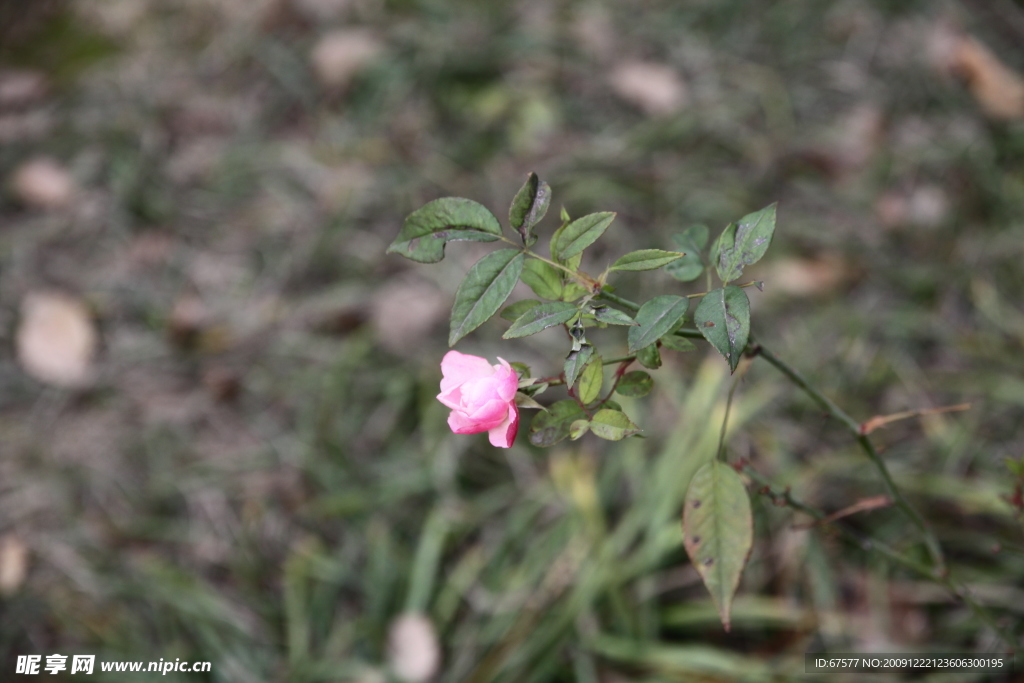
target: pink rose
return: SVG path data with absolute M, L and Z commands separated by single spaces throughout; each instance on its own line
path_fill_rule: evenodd
M 452 409 L 447 422 L 455 434 L 472 434 L 488 431 L 491 445 L 506 448 L 511 446 L 518 432 L 519 414 L 515 401 L 518 384 L 517 374 L 504 359 L 498 358 L 500 365 L 492 365 L 484 358 L 453 351 L 448 352 L 441 361 L 443 377 L 440 384 L 441 393 L 437 397 L 443 404 Z

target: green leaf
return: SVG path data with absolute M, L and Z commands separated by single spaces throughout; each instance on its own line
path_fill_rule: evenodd
M 702 253 L 708 241 L 709 231 L 706 225 L 694 225 L 679 234 L 673 236 L 673 241 L 680 250 L 686 253 L 684 257 L 666 266 L 665 270 L 677 280 L 683 282 L 690 282 L 700 277 L 704 270 L 705 264 L 702 257 Z
M 525 264 L 522 275 L 522 281 L 527 285 L 540 297 L 549 300 L 557 300 L 561 298 L 563 293 L 562 275 L 557 269 L 545 262 L 531 258 Z
M 579 254 L 599 238 L 607 229 L 616 216 L 615 212 L 601 212 L 587 215 L 573 221 L 555 233 L 552 239 L 551 252 L 556 259 L 563 261 Z
M 526 299 L 514 303 L 501 310 L 500 317 L 510 321 L 514 321 L 523 315 L 527 311 L 541 304 L 541 302 L 533 299 Z
M 503 335 L 503 339 L 517 338 L 535 334 L 549 327 L 565 323 L 572 319 L 579 311 L 574 304 L 563 302 L 550 302 L 533 307 L 516 320 L 510 328 Z
M 536 242 L 537 238 L 532 232 L 532 228 L 543 219 L 550 205 L 551 189 L 547 183 L 539 181 L 538 176 L 531 172 L 528 177 L 526 182 L 516 195 L 510 208 L 509 217 L 511 227 L 519 232 L 525 245 L 530 246 Z
M 583 436 L 590 428 L 590 419 L 580 419 L 575 421 L 570 425 L 569 436 L 573 441 L 577 440 Z
M 525 394 L 532 397 L 541 394 L 549 388 L 549 384 L 546 382 L 542 383 L 536 383 L 524 386 L 520 384 L 520 391 Z
M 510 365 L 516 372 L 520 380 L 520 388 L 535 383 L 536 379 L 530 379 L 531 371 L 529 366 L 520 362 L 511 362 Z M 528 382 L 530 384 L 524 384 L 524 382 Z
M 566 301 L 574 301 L 578 299 L 582 296 L 588 293 L 587 289 L 575 282 L 569 282 L 565 283 L 562 295 L 562 299 Z
M 672 334 L 663 336 L 660 340 L 662 347 L 672 350 L 682 352 L 687 352 L 695 350 L 697 348 L 689 339 Z
M 748 340 L 750 328 L 750 316 L 749 301 L 744 291 L 738 287 L 731 285 L 711 291 L 705 295 L 695 312 L 694 318 L 696 326 L 703 336 L 728 360 L 731 370 L 735 371 Z
M 434 263 L 443 260 L 445 244 L 450 241 L 475 241 L 486 242 L 498 240 L 501 235 L 501 225 L 490 211 L 477 202 L 465 198 L 448 197 L 431 201 L 407 217 L 398 236 L 387 249 L 387 253 L 395 253 L 415 261 L 426 263 Z
M 766 252 L 772 239 L 776 222 L 776 203 L 761 210 L 743 217 L 737 224 L 731 224 L 723 232 L 716 244 L 716 270 L 723 283 L 727 283 L 740 277 L 745 266 L 753 264 L 762 258 Z
M 452 313 L 449 340 L 449 345 L 452 346 L 491 317 L 501 306 L 507 298 L 518 281 L 523 268 L 525 255 L 517 249 L 502 249 L 489 254 L 476 263 L 469 271 L 458 288 Z
M 605 408 L 595 414 L 590 423 L 590 430 L 599 437 L 608 440 L 617 441 L 641 431 L 625 414 L 617 410 Z
M 643 366 L 650 369 L 658 369 L 662 364 L 660 353 L 657 344 L 652 344 L 636 352 L 638 362 Z
M 628 253 L 620 258 L 609 269 L 613 271 L 640 271 L 653 270 L 664 266 L 684 257 L 685 253 L 667 251 L 656 249 L 647 249 Z
M 555 403 L 548 407 L 547 412 L 541 412 L 535 415 L 531 423 L 529 439 L 532 444 L 543 447 L 551 446 L 568 437 L 572 423 L 580 419 L 585 419 L 586 415 L 575 400 L 567 399 Z
M 654 382 L 651 376 L 647 372 L 641 371 L 633 371 L 623 375 L 615 389 L 617 393 L 629 397 L 642 397 L 647 395 L 652 390 Z
M 752 545 L 752 515 L 748 496 L 739 475 L 727 464 L 714 460 L 701 467 L 693 476 L 686 497 L 683 516 L 684 546 L 694 566 L 700 575 L 717 608 L 725 630 L 729 632 L 731 604 Z
M 652 344 L 676 327 L 684 317 L 690 301 L 684 297 L 673 295 L 662 295 L 652 299 L 642 305 L 636 316 L 637 327 L 631 327 L 628 332 L 629 352 L 634 353 L 638 350 Z
M 636 326 L 639 324 L 625 313 L 616 309 L 604 307 L 594 309 L 594 313 L 596 320 L 607 324 Z
M 575 383 L 586 364 L 594 353 L 594 347 L 589 344 L 582 344 L 580 349 L 572 351 L 569 353 L 564 363 L 564 371 L 567 388 L 571 388 Z
M 517 392 L 514 398 L 517 407 L 531 409 L 538 409 L 544 411 L 548 410 L 543 405 L 539 403 L 531 396 L 522 392 Z
M 601 356 L 595 352 L 580 375 L 578 391 L 578 395 L 581 401 L 585 404 L 589 404 L 596 400 L 599 396 L 603 381 L 603 365 Z

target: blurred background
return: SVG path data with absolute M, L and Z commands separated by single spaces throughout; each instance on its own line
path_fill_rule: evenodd
M 907 1 L 565 0 L 0 0 L 0 665 L 8 681 L 18 654 L 95 654 L 99 659 L 212 661 L 212 673 L 167 675 L 166 680 L 261 681 L 626 682 L 803 680 L 803 652 L 1000 651 L 994 634 L 940 588 L 849 545 L 751 490 L 756 519 L 755 544 L 727 634 L 682 548 L 678 517 L 689 476 L 713 454 L 730 380 L 715 352 L 667 353 L 654 394 L 626 405 L 648 438 L 609 444 L 589 437 L 542 451 L 522 439 L 509 451 L 491 448 L 484 437 L 450 435 L 437 394 L 451 302 L 464 272 L 490 245 L 455 243 L 442 263 L 426 267 L 383 253 L 408 213 L 439 195 L 474 197 L 502 217 L 529 170 L 553 186 L 553 209 L 539 233 L 549 235 L 559 212 L 618 211 L 616 223 L 583 264 L 595 274 L 627 249 L 672 247 L 671 236 L 695 222 L 718 229 L 776 200 L 780 221 L 773 248 L 750 276 L 766 281 L 764 293 L 751 292 L 755 333 L 857 418 L 969 402 L 970 411 L 897 422 L 873 434 L 900 485 L 934 524 L 957 574 L 1007 629 L 1024 633 L 1024 538 L 1021 517 L 1024 393 L 1024 4 L 1018 0 Z M 769 366 L 755 362 L 736 395 L 728 452 L 829 513 L 884 491 L 853 440 Z M 494 320 L 460 344 L 460 351 L 529 363 L 537 375 L 556 373 L 564 342 L 556 335 L 501 342 L 505 321 Z M 857 514 L 845 522 L 917 557 L 917 535 L 898 511 L 883 509 Z M 622 275 L 615 283 L 626 297 L 697 290 L 667 277 Z M 962 673 L 943 681 L 996 680 Z M 136 680 L 96 671 L 95 680 Z

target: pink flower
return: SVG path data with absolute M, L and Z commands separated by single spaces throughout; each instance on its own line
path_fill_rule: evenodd
M 519 413 L 515 401 L 518 384 L 517 374 L 504 359 L 498 358 L 500 365 L 492 365 L 484 358 L 453 351 L 448 352 L 441 361 L 443 377 L 440 384 L 441 393 L 437 397 L 443 404 L 452 409 L 447 422 L 455 434 L 472 434 L 488 431 L 491 445 L 508 449 L 512 444 L 518 431 Z

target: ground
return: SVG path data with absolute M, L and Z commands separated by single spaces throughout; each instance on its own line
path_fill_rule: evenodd
M 470 196 L 501 216 L 530 170 L 552 184 L 555 208 L 539 232 L 553 231 L 557 212 L 618 211 L 617 222 L 583 264 L 596 272 L 627 249 L 672 248 L 671 235 L 700 222 L 717 229 L 773 201 L 779 202 L 776 240 L 753 274 L 766 288 L 751 292 L 755 333 L 857 419 L 968 402 L 970 410 L 893 423 L 871 434 L 900 485 L 935 527 L 957 576 L 1019 640 L 1024 596 L 1019 480 L 1007 463 L 1024 457 L 1024 334 L 1021 208 L 1024 204 L 1024 11 L 1020 3 L 640 1 L 245 0 L 18 2 L 0 1 L 0 667 L 12 672 L 18 654 L 93 653 L 101 660 L 210 660 L 210 674 L 178 674 L 178 680 L 380 681 L 439 655 L 438 681 L 803 680 L 803 652 L 999 651 L 994 635 L 944 589 L 845 542 L 749 488 L 756 518 L 755 543 L 727 634 L 683 550 L 678 517 L 689 477 L 716 444 L 730 378 L 725 362 L 707 349 L 667 356 L 652 395 L 628 404 L 647 437 L 608 445 L 589 436 L 551 449 L 490 447 L 485 436 L 452 436 L 436 399 L 449 310 L 459 280 L 489 245 L 453 243 L 441 265 L 417 265 L 384 252 L 407 214 L 436 196 Z M 765 362 L 755 361 L 738 390 L 728 445 L 731 460 L 745 460 L 774 483 L 831 512 L 884 492 L 854 440 Z M 558 335 L 501 342 L 506 321 L 494 320 L 459 344 L 460 351 L 525 362 L 538 374 L 556 372 Z M 851 515 L 848 527 L 919 555 L 918 535 L 898 511 L 886 508 Z M 671 277 L 621 276 L 617 290 L 633 298 L 681 290 Z

